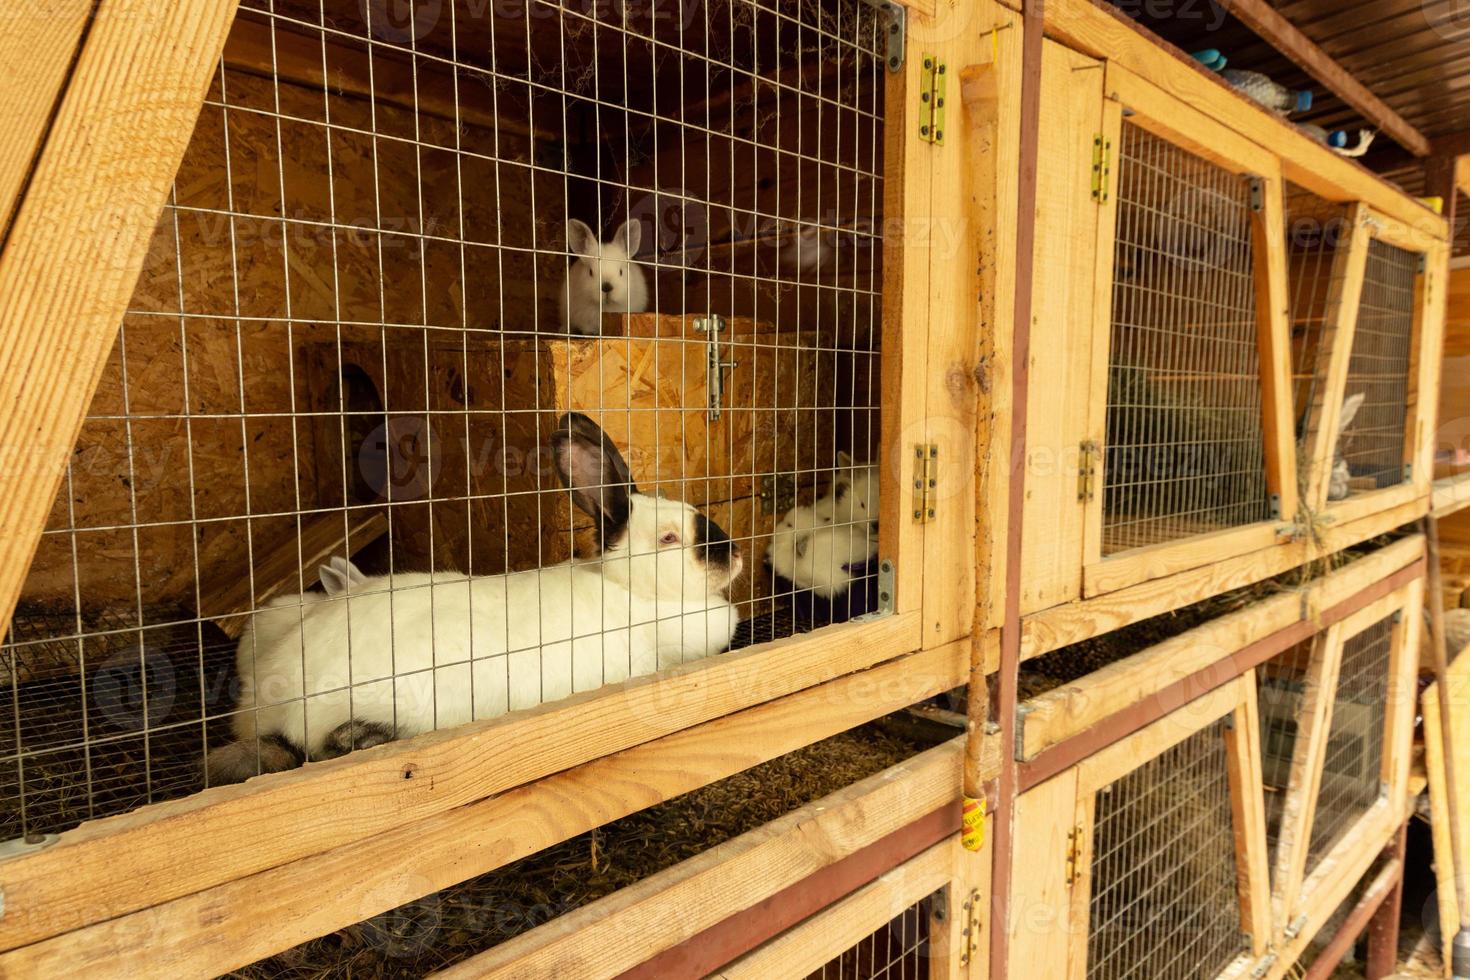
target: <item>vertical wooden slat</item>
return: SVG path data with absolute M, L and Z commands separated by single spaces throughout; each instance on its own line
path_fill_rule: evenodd
M 1016 802 L 1016 852 L 1020 857 L 1009 885 L 1011 913 L 1007 920 L 992 923 L 992 947 L 1002 933 L 1008 937 L 1009 957 L 999 970 L 992 962 L 992 975 L 1017 978 L 1066 977 L 1073 932 L 1086 932 L 1085 923 L 1073 923 L 1072 887 L 1066 880 L 1067 833 L 1073 828 L 1069 818 L 1077 804 L 1078 773 L 1073 768 L 1020 796 Z
M 8 421 L 0 438 L 0 630 L 8 622 L 90 400 L 115 337 L 157 219 L 199 113 L 211 70 L 218 61 L 238 0 L 184 0 L 162 3 L 102 0 L 0 257 L 0 413 Z
M 1257 689 L 1248 674 L 1239 688 L 1243 696 L 1233 715 L 1233 727 L 1226 733 L 1231 801 L 1241 918 L 1244 928 L 1251 936 L 1251 953 L 1257 956 L 1263 955 L 1271 939 L 1271 921 L 1268 841 L 1266 833 Z
M 1323 313 L 1323 323 L 1314 371 L 1320 380 L 1314 387 L 1313 405 L 1309 406 L 1304 442 L 1309 468 L 1305 502 L 1312 510 L 1320 510 L 1325 506 L 1336 445 L 1336 434 L 1351 356 L 1351 352 L 1366 267 L 1369 238 L 1365 206 L 1357 202 L 1349 207 L 1346 218 L 1347 238 L 1340 238 L 1332 263 L 1330 284 Z
M 1277 497 L 1281 518 L 1294 521 L 1297 510 L 1298 479 L 1291 365 L 1292 354 L 1289 315 L 1282 179 L 1279 172 L 1261 177 L 1262 206 L 1252 214 L 1255 295 L 1267 481 L 1272 493 Z
M 0 133 L 4 134 L 0 141 L 0 242 L 4 235 L 45 138 L 60 95 L 71 72 L 90 19 L 92 0 L 50 0 L 46 2 L 9 3 L 4 18 L 5 31 L 0 32 Z

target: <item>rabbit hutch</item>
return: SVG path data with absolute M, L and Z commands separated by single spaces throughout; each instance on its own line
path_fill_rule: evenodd
M 101 0 L 90 15 L 30 35 L 48 110 L 20 120 L 23 162 L 0 158 L 0 385 L 25 427 L 3 479 L 6 720 L 0 724 L 0 968 L 10 974 L 306 975 L 895 977 L 1287 975 L 1406 819 L 1427 539 L 1410 525 L 1428 512 L 1448 258 L 1446 222 L 1420 203 L 1255 107 L 1108 7 L 1070 0 L 1023 13 L 995 0 L 696 0 L 680 3 L 268 0 L 145 6 Z

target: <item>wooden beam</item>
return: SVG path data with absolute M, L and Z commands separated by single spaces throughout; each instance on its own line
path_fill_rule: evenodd
M 959 827 L 959 792 L 963 747 L 962 736 L 806 806 L 739 837 L 510 940 L 437 975 L 445 980 L 507 980 L 529 976 L 619 976 L 637 967 L 641 976 L 703 976 L 741 955 L 818 910 L 934 844 Z M 856 880 L 833 895 L 815 895 L 810 888 L 814 878 L 860 856 L 867 858 Z M 870 850 L 881 843 L 909 847 L 909 854 L 896 862 Z M 773 929 L 773 914 L 795 919 Z
M 1373 125 L 1418 157 L 1431 155 L 1431 143 L 1426 137 L 1368 89 L 1265 0 L 1226 0 L 1224 6 L 1237 19 L 1308 74 L 1359 112 Z
M 16 3 L 6 10 L 5 29 L 0 35 L 0 129 L 5 135 L 0 141 L 0 242 L 4 241 L 4 234 L 49 128 L 60 95 L 69 78 L 89 24 L 92 4 L 87 0 L 51 3 Z
M 9 949 L 177 898 L 393 830 L 587 762 L 873 665 L 919 645 L 918 617 L 896 615 L 872 622 L 848 624 L 701 661 L 501 717 L 434 732 L 281 773 L 275 773 L 82 825 L 42 850 L 0 863 L 0 886 L 6 897 L 6 913 L 0 920 L 0 949 Z M 920 699 L 901 686 L 883 693 L 891 711 Z M 968 643 L 940 649 L 941 655 L 968 660 Z
M 0 442 L 0 633 L 5 630 L 80 430 L 83 417 L 113 345 L 171 183 L 187 146 L 238 0 L 191 0 L 164 4 L 101 0 L 0 255 L 0 413 L 7 421 Z
M 408 824 L 369 839 L 274 868 L 118 918 L 78 929 L 0 956 L 0 973 L 17 976 L 166 974 L 173 977 L 214 976 L 488 871 L 588 830 L 863 723 L 889 710 L 894 699 L 921 699 L 963 682 L 966 644 L 955 644 L 950 649 L 913 655 L 590 762 L 506 793 Z M 350 881 L 352 888 L 321 888 L 321 881 Z M 956 765 L 949 784 L 958 791 Z M 991 757 L 986 764 L 993 773 L 998 761 Z

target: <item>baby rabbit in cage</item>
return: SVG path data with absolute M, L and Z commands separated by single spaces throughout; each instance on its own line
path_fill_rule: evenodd
M 799 590 L 809 590 L 825 601 L 843 596 L 877 553 L 878 475 L 876 466 L 857 467 L 846 452 L 838 452 L 839 470 L 829 494 L 809 506 L 797 505 L 777 525 L 766 553 L 773 572 Z
M 570 267 L 560 298 L 561 321 L 565 331 L 587 335 L 599 335 L 602 330 L 602 312 L 645 312 L 648 307 L 648 287 L 643 269 L 633 260 L 641 244 L 642 225 L 638 219 L 627 220 L 608 241 L 599 243 L 595 232 L 581 220 L 570 219 L 567 224 L 567 239 L 569 251 L 580 256 Z
M 1339 418 L 1334 443 L 1334 462 L 1330 473 L 1327 500 L 1332 501 L 1344 500 L 1349 496 L 1351 488 L 1351 472 L 1346 460 L 1341 454 L 1342 435 L 1354 419 L 1365 401 L 1366 393 L 1361 392 L 1344 399 Z
M 387 741 L 535 705 L 720 652 L 730 645 L 740 617 L 724 593 L 743 568 L 740 549 L 719 526 L 688 504 L 639 493 L 622 454 L 594 422 L 577 412 L 562 416 L 551 441 L 556 468 L 574 503 L 597 524 L 598 554 L 539 569 L 476 578 L 450 573 L 365 576 L 343 558 L 322 570 L 329 592 L 279 598 L 254 615 L 238 646 L 239 711 L 231 718 L 236 741 L 211 751 L 205 763 L 210 784 L 233 782 Z

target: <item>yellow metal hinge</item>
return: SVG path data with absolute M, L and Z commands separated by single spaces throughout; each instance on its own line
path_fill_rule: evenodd
M 1102 134 L 1096 134 L 1093 141 L 1091 187 L 1092 198 L 1099 204 L 1105 203 L 1109 197 L 1111 165 L 1111 141 L 1105 139 Z
M 931 54 L 923 54 L 922 59 L 919 117 L 919 133 L 923 141 L 939 144 L 944 144 L 944 119 L 946 84 L 946 64 Z
M 1086 502 L 1094 499 L 1096 486 L 1096 475 L 1100 460 L 1100 447 L 1096 441 L 1088 440 L 1081 443 L 1079 448 L 1078 491 L 1078 500 Z
M 938 448 L 936 444 L 916 444 L 914 448 L 913 507 L 913 518 L 915 523 L 927 523 L 935 518 L 938 468 Z
M 1068 831 L 1067 839 L 1066 868 L 1066 884 L 1071 885 L 1076 881 L 1079 873 L 1079 864 L 1082 850 L 1083 834 L 1083 829 L 1080 824 Z

